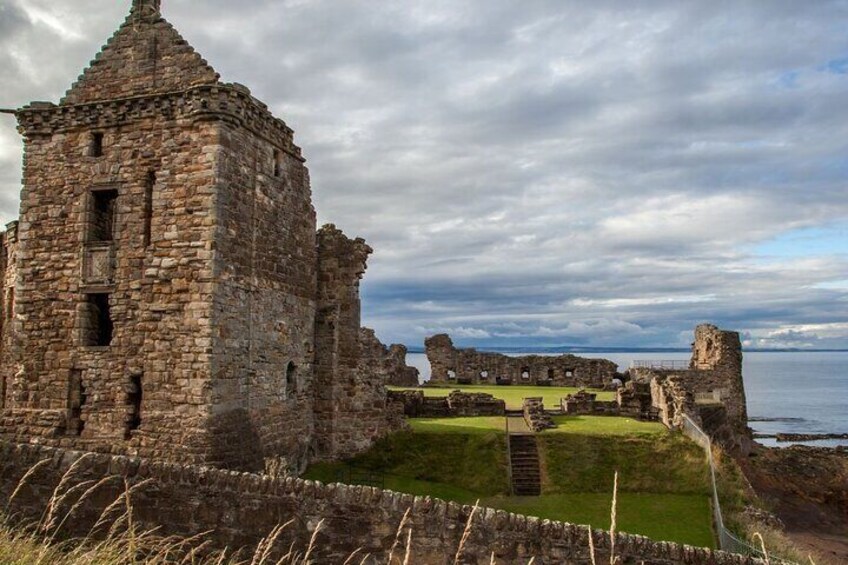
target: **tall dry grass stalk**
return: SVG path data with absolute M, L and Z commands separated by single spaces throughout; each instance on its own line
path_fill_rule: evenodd
M 411 506 L 405 512 L 401 520 L 397 530 L 394 542 L 390 550 L 389 555 L 387 561 L 387 565 L 392 565 L 394 557 L 394 553 L 400 543 L 401 538 L 403 530 L 409 517 Z
M 479 500 L 477 500 L 469 516 L 455 556 L 454 565 L 458 565 L 465 545 L 471 533 L 473 519 L 479 507 Z
M 595 548 L 594 544 L 592 526 L 587 526 L 588 537 L 589 547 L 589 553 L 592 565 L 597 565 L 596 563 Z
M 615 549 L 617 521 L 617 504 L 618 482 L 618 472 L 616 471 L 614 476 L 613 495 L 611 507 L 611 516 L 610 538 L 611 542 L 610 547 L 610 565 L 615 565 L 618 560 L 615 554 Z
M 19 481 L 9 499 L 6 506 L 6 511 L 8 511 L 11 505 L 31 476 L 35 474 L 40 468 L 50 463 L 51 459 L 44 459 L 33 465 L 23 476 Z
M 752 537 L 759 540 L 761 546 L 761 550 L 763 554 L 766 565 L 770 565 L 770 560 L 769 556 L 764 539 L 760 532 L 755 532 Z

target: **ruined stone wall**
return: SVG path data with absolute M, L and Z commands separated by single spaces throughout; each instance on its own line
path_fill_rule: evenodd
M 555 357 L 537 355 L 513 357 L 497 353 L 479 352 L 474 349 L 456 349 L 449 335 L 439 334 L 425 340 L 426 353 L 431 366 L 430 381 L 438 383 L 474 384 L 494 384 L 500 381 L 515 384 L 547 384 L 558 386 L 602 388 L 610 384 L 617 374 L 617 365 L 611 361 L 598 359 L 587 359 L 568 354 Z
M 371 370 L 367 356 L 363 359 L 360 337 L 361 323 L 359 284 L 366 268 L 366 261 L 372 250 L 362 239 L 351 240 L 333 225 L 326 225 L 318 231 L 318 300 L 315 327 L 315 357 L 314 398 L 316 444 L 318 457 L 324 459 L 346 458 L 369 448 L 373 441 L 389 432 L 385 376 Z
M 97 481 L 110 475 L 116 478 L 99 486 L 64 524 L 62 536 L 84 536 L 110 503 L 124 494 L 124 477 L 132 485 L 140 485 L 131 492 L 134 522 L 141 531 L 156 528 L 159 534 L 189 536 L 212 531 L 207 538 L 216 548 L 247 548 L 251 555 L 257 543 L 275 527 L 292 520 L 279 537 L 277 548 L 284 553 L 295 540 L 302 551 L 320 521 L 324 521 L 315 539 L 314 563 L 341 563 L 358 548 L 361 555 L 372 554 L 375 563 L 385 563 L 404 513 L 411 508 L 407 522 L 412 531 L 412 553 L 415 563 L 452 563 L 472 509 L 468 506 L 363 487 L 353 487 L 222 471 L 213 469 L 101 455 L 87 455 L 30 445 L 14 445 L 0 441 L 0 501 L 3 507 L 25 473 L 41 460 L 49 460 L 32 473 L 8 510 L 21 521 L 38 520 L 62 477 L 74 464 L 62 491 L 67 492 L 84 481 Z M 587 527 L 513 515 L 502 511 L 483 508 L 476 512 L 460 563 L 479 565 L 491 563 L 491 554 L 499 565 L 528 561 L 533 556 L 539 564 L 590 564 Z M 617 534 L 614 547 L 622 565 L 644 562 L 659 565 L 753 565 L 761 562 L 747 557 L 668 543 L 659 543 L 640 536 Z M 598 562 L 609 562 L 610 535 L 597 529 L 592 534 Z M 57 515 L 63 518 L 85 489 L 79 487 L 56 508 Z
M 215 266 L 212 357 L 213 417 L 210 423 L 214 439 L 212 460 L 215 464 L 245 469 L 260 469 L 264 458 L 285 456 L 290 467 L 302 469 L 310 448 L 312 432 L 312 371 L 317 278 L 316 223 L 307 171 L 300 157 L 246 128 L 222 123 L 217 146 Z M 256 450 L 244 454 L 245 437 Z
M 361 353 L 360 370 L 382 376 L 388 385 L 397 386 L 419 386 L 419 373 L 416 368 L 407 366 L 406 361 L 407 348 L 403 345 L 397 344 L 386 347 L 376 336 L 374 330 L 367 328 L 360 328 L 360 345 Z
M 426 397 L 421 389 L 413 391 L 389 391 L 389 401 L 398 403 L 402 405 L 404 414 L 408 417 L 465 417 L 488 416 L 503 416 L 506 410 L 504 401 L 489 394 L 453 391 L 445 397 Z
M 209 403 L 204 386 L 208 375 L 212 284 L 213 158 L 208 148 L 217 142 L 217 126 L 175 111 L 175 101 L 120 103 L 65 108 L 39 104 L 19 111 L 20 128 L 25 137 L 24 173 L 16 266 L 17 276 L 13 334 L 0 366 L 7 383 L 7 406 L 0 424 L 1 434 L 59 445 L 193 461 L 204 460 L 209 443 L 202 429 Z M 101 343 L 90 341 L 96 317 L 92 301 L 105 294 L 111 320 L 111 340 Z M 99 203 L 112 199 L 110 237 L 92 231 Z M 101 155 L 91 152 L 94 132 L 102 134 Z M 134 421 L 134 397 L 140 403 L 141 421 Z
M 686 414 L 715 440 L 732 451 L 747 453 L 751 447 L 751 432 L 747 425 L 747 412 L 742 369 L 742 350 L 738 332 L 723 331 L 712 325 L 701 325 L 696 328 L 689 370 L 671 370 L 640 368 L 631 370 L 631 378 L 635 381 L 651 384 L 652 404 L 658 410 L 661 420 L 667 425 L 677 427 L 682 424 L 682 414 Z

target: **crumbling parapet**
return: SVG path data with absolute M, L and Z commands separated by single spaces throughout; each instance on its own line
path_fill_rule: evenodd
M 362 355 L 362 364 L 363 370 L 368 370 L 376 374 L 383 376 L 387 385 L 407 387 L 414 387 L 419 385 L 419 373 L 417 368 L 406 365 L 407 348 L 403 345 L 397 343 L 387 347 L 377 338 L 375 331 L 369 328 L 360 328 L 360 343 Z
M 425 339 L 425 350 L 431 366 L 430 381 L 436 383 L 459 384 L 488 384 L 541 385 L 602 388 L 610 385 L 617 375 L 617 365 L 611 361 L 600 359 L 588 359 L 569 354 L 554 357 L 536 355 L 513 357 L 497 353 L 481 352 L 474 349 L 456 349 L 448 334 L 439 334 Z

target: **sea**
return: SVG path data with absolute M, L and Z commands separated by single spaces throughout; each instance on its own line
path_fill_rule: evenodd
M 830 352 L 758 352 L 744 352 L 743 359 L 743 373 L 750 425 L 755 432 L 764 434 L 787 433 L 848 433 L 848 351 Z M 594 351 L 590 353 L 577 353 L 582 357 L 608 359 L 618 364 L 622 373 L 636 360 L 689 360 L 689 352 L 612 352 Z M 406 363 L 419 369 L 422 382 L 429 379 L 430 366 L 424 353 L 409 353 Z M 848 446 L 848 439 L 796 443 L 823 447 Z M 773 439 L 758 439 L 761 444 L 786 448 L 791 443 L 778 443 Z M 507 355 L 523 355 L 519 352 L 511 352 Z

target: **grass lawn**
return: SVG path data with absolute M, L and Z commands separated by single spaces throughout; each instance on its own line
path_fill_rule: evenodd
M 715 545 L 711 524 L 711 511 L 708 497 L 703 495 L 685 495 L 619 492 L 617 504 L 617 527 L 620 531 L 647 536 L 655 540 L 670 541 L 704 547 L 711 547 Z M 516 513 L 578 524 L 587 524 L 600 529 L 610 529 L 610 519 L 611 493 L 567 493 L 555 495 L 544 495 L 540 497 L 499 497 L 485 500 L 480 503 Z
M 447 433 L 464 434 L 486 434 L 494 432 L 500 432 L 505 433 L 505 417 L 464 417 L 462 418 L 420 418 L 410 419 L 409 423 L 414 431 L 419 432 Z
M 461 390 L 471 392 L 487 393 L 505 401 L 508 409 L 520 409 L 523 403 L 523 399 L 527 397 L 542 397 L 546 407 L 551 408 L 559 407 L 560 399 L 577 392 L 579 388 L 567 387 L 512 386 L 464 385 L 458 386 L 409 388 L 389 387 L 389 390 L 422 390 L 427 397 L 444 397 L 454 390 Z M 597 400 L 615 400 L 615 393 L 607 391 L 592 391 L 597 393 Z
M 504 417 L 410 419 L 411 431 L 396 433 L 378 442 L 371 450 L 344 463 L 316 464 L 307 471 L 305 478 L 329 483 L 338 480 L 339 472 L 349 468 L 383 474 L 386 489 L 471 504 L 479 499 L 482 505 L 533 516 L 602 528 L 609 528 L 609 513 L 614 473 L 619 472 L 618 529 L 655 539 L 708 547 L 714 547 L 708 493 L 707 470 L 701 449 L 683 436 L 668 431 L 660 425 L 625 418 L 557 416 L 560 428 L 537 435 L 542 467 L 542 497 L 509 497 Z
M 669 433 L 666 427 L 657 422 L 646 422 L 624 417 L 592 416 L 554 416 L 553 419 L 558 427 L 545 431 L 544 434 L 574 434 L 598 436 L 628 436 L 661 435 Z

